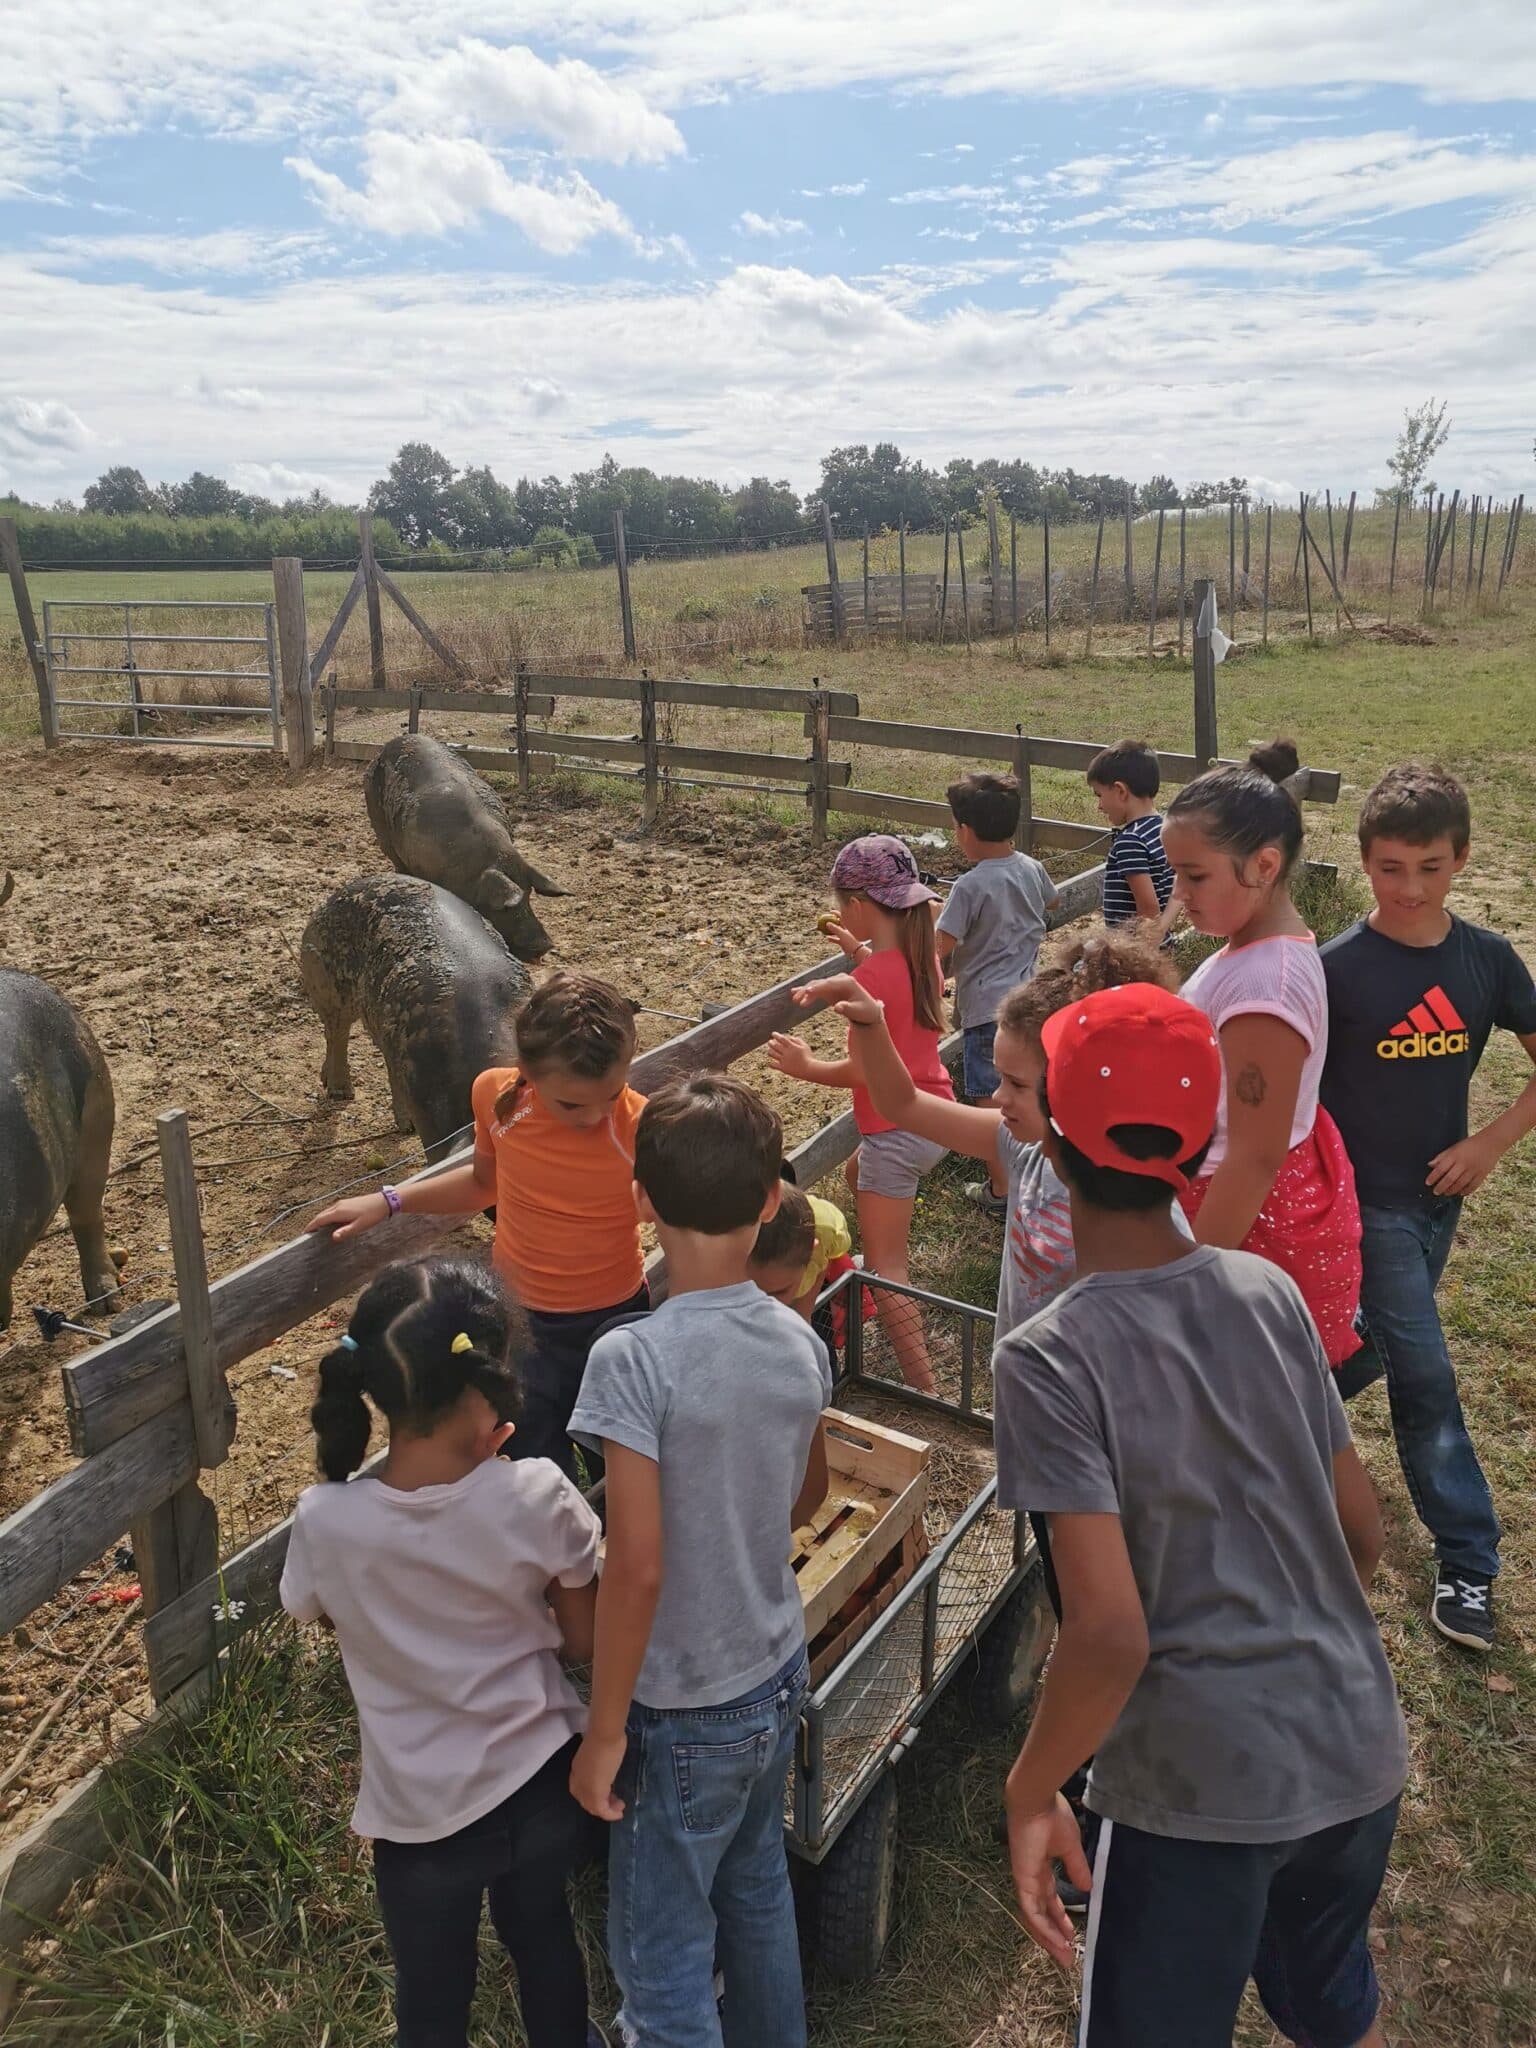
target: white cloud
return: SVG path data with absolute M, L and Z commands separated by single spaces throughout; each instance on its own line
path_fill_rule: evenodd
M 890 196 L 890 203 L 894 205 L 946 204 L 969 205 L 988 203 L 1003 198 L 1003 188 L 993 185 L 980 186 L 965 184 L 937 186 L 916 189 Z
M 673 119 L 653 108 L 634 86 L 615 80 L 580 59 L 562 58 L 549 64 L 524 46 L 499 47 L 473 37 L 404 78 L 382 124 L 433 135 L 448 129 L 492 138 L 537 135 L 565 156 L 617 163 L 657 163 L 684 151 L 683 138 Z
M 311 232 L 271 233 L 239 227 L 200 234 L 140 233 L 52 236 L 43 246 L 60 265 L 75 269 L 125 264 L 143 266 L 165 276 L 224 275 L 228 276 L 299 275 L 327 246 L 325 237 Z
M 244 412 L 257 412 L 267 409 L 268 400 L 258 387 L 250 385 L 221 385 L 203 373 L 197 379 L 191 395 L 222 409 L 232 409 Z
M 359 189 L 305 157 L 286 159 L 327 218 L 393 237 L 415 235 L 439 236 L 467 226 L 485 212 L 510 220 L 539 247 L 557 256 L 571 253 L 602 233 L 617 236 L 637 248 L 639 240 L 620 208 L 595 190 L 577 171 L 545 179 L 514 179 L 485 145 L 465 137 L 413 137 L 382 129 L 368 136 L 364 152 L 366 178 Z
M 78 451 L 90 446 L 93 436 L 75 411 L 59 400 L 34 400 L 18 396 L 0 397 L 0 451 L 16 459 L 46 451 Z
M 777 213 L 767 217 L 750 209 L 742 212 L 737 223 L 737 231 L 753 237 L 776 239 L 808 232 L 808 224 L 799 218 L 789 218 Z

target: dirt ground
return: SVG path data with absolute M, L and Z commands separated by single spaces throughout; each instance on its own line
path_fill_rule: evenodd
M 354 1102 L 329 1104 L 317 1092 L 323 1035 L 297 980 L 296 951 L 306 919 L 333 886 L 386 866 L 367 825 L 359 765 L 335 764 L 294 785 L 271 757 L 186 749 L 68 748 L 50 757 L 38 746 L 12 750 L 0 792 L 0 868 L 15 872 L 15 895 L 0 915 L 0 963 L 44 976 L 76 1004 L 97 1034 L 114 1076 L 116 1127 L 106 1211 L 109 1243 L 126 1251 L 126 1304 L 175 1293 L 155 1142 L 155 1115 L 180 1106 L 191 1120 L 211 1272 L 218 1274 L 291 1235 L 333 1190 L 415 1170 L 421 1150 L 393 1132 L 383 1064 L 359 1028 L 354 1040 Z M 825 858 L 774 819 L 713 811 L 696 796 L 646 839 L 591 786 L 540 790 L 520 813 L 519 840 L 539 866 L 576 892 L 542 908 L 557 948 L 544 965 L 575 964 L 609 976 L 641 1002 L 696 1019 L 701 1002 L 739 1000 L 826 954 L 813 922 L 825 899 Z M 108 1556 L 13 1636 L 0 1681 L 0 1833 L 16 1831 L 145 1707 L 136 1628 L 126 1628 L 9 1784 L 6 1773 L 43 1714 L 125 1615 L 110 1594 L 135 1582 L 131 1568 Z M 58 1367 L 86 1341 L 66 1334 L 45 1345 L 32 1319 L 34 1304 L 76 1313 L 83 1290 L 63 1214 L 17 1274 L 13 1326 L 0 1340 L 0 1516 L 12 1512 L 71 1464 Z M 325 1321 L 303 1327 L 231 1372 L 241 1417 L 230 1461 L 204 1482 L 219 1506 L 226 1552 L 281 1518 L 309 1477 L 307 1407 Z M 782 1109 L 791 1139 L 803 1137 L 842 1102 L 768 1074 L 760 1056 L 740 1066 Z M 687 1028 L 675 1018 L 641 1016 L 642 1045 Z

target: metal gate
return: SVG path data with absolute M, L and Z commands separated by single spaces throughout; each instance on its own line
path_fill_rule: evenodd
M 180 745 L 281 748 L 282 740 L 275 607 L 268 602 L 44 600 L 43 647 L 47 678 L 60 738 Z M 190 718 L 261 720 L 260 732 L 227 738 L 167 729 Z M 189 613 L 226 615 L 231 631 L 194 633 L 177 630 Z M 193 685 L 171 691 L 172 702 L 144 694 L 146 681 Z M 202 684 L 204 702 L 179 701 L 195 695 Z M 70 621 L 79 613 L 92 615 L 77 626 Z M 116 630 L 100 630 L 120 614 Z M 238 701 L 215 701 L 232 692 Z

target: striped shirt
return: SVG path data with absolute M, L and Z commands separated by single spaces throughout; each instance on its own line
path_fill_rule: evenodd
M 1160 911 L 1166 908 L 1175 880 L 1161 841 L 1162 814 L 1153 812 L 1132 820 L 1114 831 L 1106 860 L 1103 890 L 1103 912 L 1106 926 L 1119 926 L 1139 916 L 1129 878 L 1143 873 L 1151 877 Z

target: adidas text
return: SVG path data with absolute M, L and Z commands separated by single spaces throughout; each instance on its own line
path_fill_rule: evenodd
M 1440 1031 L 1428 1034 L 1418 1032 L 1404 1037 L 1389 1037 L 1379 1041 L 1376 1049 L 1379 1058 L 1390 1060 L 1459 1055 L 1468 1051 L 1468 1034 L 1464 1031 Z

